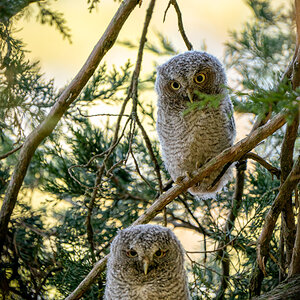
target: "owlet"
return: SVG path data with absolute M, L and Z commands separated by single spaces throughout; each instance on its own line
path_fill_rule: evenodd
M 188 174 L 193 174 L 196 170 L 225 149 L 232 146 L 236 134 L 233 112 L 233 108 L 225 87 L 226 83 L 226 77 L 223 67 L 217 58 L 205 52 L 195 51 L 189 51 L 173 57 L 165 63 L 158 67 L 155 87 L 158 94 L 157 130 L 162 150 L 162 155 L 165 165 L 173 180 L 177 181 Z M 215 170 L 210 175 L 194 186 L 189 189 L 191 194 L 206 198 L 212 196 L 223 187 L 231 176 L 231 169 L 227 170 L 223 176 L 218 176 L 224 168 Z M 188 104 L 198 102 L 214 98 L 204 105 L 194 108 L 187 113 Z M 218 96 L 208 98 L 207 95 Z
M 157 225 L 151 225 L 150 224 L 133 226 L 119 232 L 111 245 L 111 252 L 108 259 L 107 270 L 107 279 L 104 300 L 187 300 L 191 299 L 189 293 L 186 275 L 184 267 L 184 258 L 182 246 L 176 237 L 170 229 Z

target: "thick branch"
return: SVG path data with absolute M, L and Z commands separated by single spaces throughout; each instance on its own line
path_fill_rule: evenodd
M 230 148 L 225 150 L 220 154 L 205 165 L 199 169 L 198 173 L 195 177 L 183 179 L 180 186 L 175 186 L 171 188 L 165 193 L 160 196 L 146 211 L 146 212 L 137 219 L 132 225 L 144 224 L 150 221 L 168 204 L 183 192 L 187 191 L 191 187 L 215 170 L 222 167 L 227 163 L 236 161 L 240 159 L 248 152 L 253 149 L 256 145 L 276 131 L 285 124 L 285 115 L 282 113 L 276 116 L 267 124 L 257 129 L 253 133 Z M 105 268 L 107 256 L 104 259 L 97 263 L 95 265 L 91 271 L 70 296 L 65 299 L 70 300 L 79 299 L 77 295 L 82 295 L 90 286 L 94 282 L 96 278 Z
M 180 186 L 175 186 L 170 189 L 156 200 L 148 209 L 145 213 L 134 222 L 134 225 L 142 224 L 147 223 L 154 217 L 168 204 L 179 195 L 186 190 L 200 181 L 207 176 L 216 169 L 222 168 L 226 163 L 240 160 L 245 154 L 251 150 L 260 142 L 272 134 L 286 123 L 285 118 L 283 113 L 281 113 L 276 116 L 267 124 L 259 128 L 250 135 L 236 144 L 230 148 L 226 149 L 220 154 L 214 158 L 210 160 L 207 164 L 200 168 L 197 175 L 192 178 L 185 178 L 181 181 Z
M 297 224 L 297 228 L 296 237 L 293 250 L 291 263 L 290 265 L 289 272 L 288 276 L 290 277 L 296 274 L 300 274 L 300 212 L 298 212 Z M 297 204 L 299 205 L 298 208 L 300 205 L 300 203 Z M 297 194 L 297 191 L 296 192 Z
M 269 292 L 261 296 L 253 298 L 250 299 L 254 300 L 280 300 L 284 299 L 291 300 L 297 300 L 299 299 L 300 291 L 300 276 L 294 276 L 290 278 L 289 278 L 283 282 L 275 288 Z
M 269 245 L 275 225 L 279 215 L 281 212 L 286 202 L 286 195 L 289 195 L 290 191 L 294 189 L 297 185 L 300 179 L 300 157 L 298 157 L 297 161 L 296 161 L 292 170 L 289 175 L 285 181 L 282 185 L 276 198 L 265 219 L 265 223 L 262 229 L 261 235 L 258 240 L 257 249 L 257 261 L 260 268 L 265 274 L 265 261 L 268 255 L 269 249 Z
M 98 42 L 84 65 L 74 79 L 64 91 L 59 98 L 44 121 L 27 137 L 19 155 L 19 159 L 12 176 L 7 190 L 0 214 L 0 253 L 2 250 L 7 231 L 7 227 L 17 199 L 19 191 L 21 187 L 29 165 L 36 149 L 45 138 L 50 134 L 51 134 L 57 124 L 70 105 L 76 98 L 89 79 L 92 75 L 102 59 L 107 52 L 114 44 L 123 25 L 131 13 L 138 3 L 136 0 L 124 0 L 102 36 Z
M 296 141 L 299 124 L 299 115 L 296 116 L 292 123 L 287 126 L 285 134 L 282 145 L 281 156 L 280 160 L 281 166 L 281 184 L 283 184 L 290 172 L 293 166 L 293 158 L 295 142 Z M 291 261 L 295 239 L 296 228 L 295 224 L 293 207 L 292 200 L 292 189 L 286 196 L 286 202 L 284 207 L 282 211 L 282 234 L 284 241 L 286 253 L 286 262 L 288 266 Z

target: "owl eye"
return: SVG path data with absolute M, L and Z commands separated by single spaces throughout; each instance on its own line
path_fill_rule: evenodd
M 137 256 L 137 252 L 134 250 L 130 250 L 126 252 L 126 255 L 129 257 L 136 257 Z
M 203 83 L 206 79 L 206 75 L 203 73 L 199 73 L 195 75 L 194 78 L 194 82 L 198 84 L 199 84 Z
M 170 85 L 173 90 L 179 90 L 180 86 L 181 86 L 180 83 L 179 83 L 176 81 L 172 81 Z
M 161 258 L 165 256 L 167 252 L 168 251 L 163 251 L 159 249 L 160 250 L 157 250 L 154 254 L 156 257 Z

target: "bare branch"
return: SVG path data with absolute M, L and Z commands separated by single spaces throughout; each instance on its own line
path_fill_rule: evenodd
M 154 167 L 156 174 L 159 186 L 160 193 L 164 192 L 163 191 L 163 186 L 160 172 L 160 168 L 152 147 L 150 140 L 146 131 L 142 125 L 139 119 L 137 118 L 136 120 L 137 124 L 141 130 L 142 131 L 142 135 L 143 137 L 147 148 L 152 161 L 154 163 Z
M 277 196 L 274 201 L 265 219 L 265 223 L 262 229 L 262 231 L 257 244 L 257 261 L 260 268 L 266 276 L 265 267 L 265 262 L 268 256 L 269 249 L 269 245 L 274 228 L 279 215 L 281 212 L 286 202 L 286 195 L 289 195 L 290 191 L 294 189 L 298 183 L 300 179 L 299 177 L 300 173 L 300 158 L 299 156 L 294 165 L 292 170 L 289 175 L 285 181 L 282 185 Z
M 81 111 L 78 107 L 77 109 L 79 113 L 81 117 L 82 116 L 86 118 L 100 116 L 116 117 L 120 117 L 120 114 L 115 114 L 103 113 L 95 114 L 87 115 L 81 112 Z M 130 117 L 130 115 L 126 114 L 121 115 L 125 117 Z
M 296 238 L 295 241 L 293 250 L 291 263 L 289 269 L 288 277 L 290 277 L 297 274 L 300 274 L 300 211 L 298 211 L 297 224 Z M 298 201 L 298 205 L 300 206 L 300 204 Z M 297 195 L 297 190 L 296 193 Z
M 23 145 L 24 144 L 20 145 L 16 148 L 15 148 L 8 152 L 0 156 L 0 160 L 4 159 L 6 158 L 20 149 Z
M 163 21 L 165 21 L 166 15 L 169 8 L 171 4 L 174 6 L 177 16 L 178 20 L 178 27 L 181 35 L 188 50 L 192 50 L 193 48 L 193 47 L 188 38 L 185 32 L 182 19 L 182 15 L 180 9 L 176 0 L 170 0 L 166 9 L 164 15 Z
M 281 224 L 282 235 L 284 242 L 286 253 L 286 255 L 282 257 L 282 262 L 284 266 L 285 264 L 283 259 L 284 257 L 288 266 L 292 260 L 293 246 L 294 246 L 296 229 L 294 215 L 292 199 L 292 195 L 293 191 L 291 189 L 286 196 L 286 202 L 283 208 L 281 216 L 282 221 Z M 296 115 L 292 123 L 287 125 L 285 135 L 283 140 L 280 159 L 281 169 L 281 184 L 283 184 L 290 172 L 293 166 L 293 159 L 295 142 L 297 137 L 298 130 L 299 124 L 299 115 Z
M 249 152 L 243 157 L 246 159 L 250 159 L 254 160 L 260 164 L 265 168 L 273 175 L 274 175 L 278 178 L 280 178 L 281 171 L 277 168 L 273 166 L 266 161 L 261 157 L 255 153 L 251 152 Z

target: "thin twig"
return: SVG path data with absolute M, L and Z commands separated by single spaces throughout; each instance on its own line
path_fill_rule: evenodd
M 16 148 L 15 148 L 8 152 L 2 155 L 0 155 L 0 160 L 4 159 L 6 158 L 20 149 L 21 149 L 21 148 L 23 145 L 24 144 L 20 145 Z
M 131 115 L 125 114 L 119 115 L 121 114 L 113 114 L 105 113 L 93 114 L 89 115 L 83 114 L 79 108 L 77 108 L 78 111 L 81 117 L 82 116 L 87 118 L 92 117 L 101 116 L 116 117 L 124 116 L 125 117 L 131 117 Z
M 243 157 L 246 159 L 250 159 L 254 160 L 260 164 L 265 168 L 273 175 L 275 175 L 278 179 L 280 178 L 281 170 L 273 166 L 266 161 L 261 157 L 255 153 L 251 152 L 249 152 Z
M 135 166 L 136 170 L 138 174 L 141 178 L 148 186 L 149 188 L 153 189 L 153 188 L 149 182 L 141 173 L 137 162 L 135 156 L 131 150 L 131 156 L 133 159 Z
M 159 186 L 160 193 L 164 192 L 163 191 L 163 186 L 160 171 L 160 167 L 156 157 L 154 153 L 150 139 L 146 131 L 138 118 L 137 117 L 136 122 L 140 129 L 148 151 L 151 159 L 154 164 L 155 174 L 156 172 L 157 179 Z
M 164 14 L 163 22 L 165 21 L 166 15 L 169 8 L 171 4 L 173 5 L 177 15 L 178 23 L 178 28 L 185 44 L 188 50 L 192 50 L 193 48 L 193 47 L 188 38 L 185 32 L 183 24 L 182 15 L 178 4 L 176 0 L 170 0 Z
M 266 277 L 265 264 L 266 260 L 268 256 L 269 250 L 269 245 L 274 228 L 279 215 L 281 212 L 286 202 L 286 195 L 289 195 L 290 191 L 293 190 L 298 183 L 300 179 L 296 177 L 300 175 L 300 155 L 294 165 L 292 170 L 281 187 L 278 194 L 273 203 L 265 219 L 265 223 L 262 229 L 262 231 L 257 244 L 257 261 L 260 268 Z

